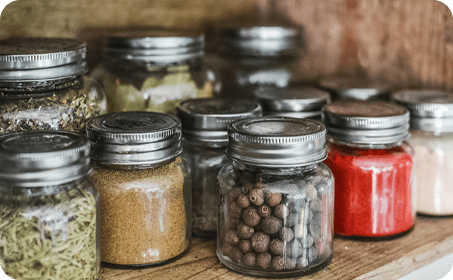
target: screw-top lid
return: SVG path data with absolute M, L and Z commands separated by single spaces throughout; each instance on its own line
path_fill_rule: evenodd
M 394 93 L 392 96 L 393 101 L 397 104 L 403 106 L 409 110 L 411 115 L 410 123 L 411 129 L 418 130 L 436 132 L 440 133 L 445 132 L 453 132 L 453 95 L 442 91 L 434 90 L 404 90 Z
M 279 117 L 258 117 L 245 119 L 233 122 L 228 128 L 229 142 L 226 154 L 232 159 L 247 164 L 264 167 L 291 167 L 308 165 L 322 161 L 326 158 L 326 150 L 325 146 L 326 138 L 326 129 L 322 123 L 313 120 Z
M 117 165 L 129 165 L 150 164 L 162 162 L 173 158 L 179 155 L 183 151 L 180 144 L 181 132 L 181 123 L 179 119 L 165 114 L 150 112 L 121 112 L 102 115 L 91 120 L 87 125 L 87 132 L 91 145 L 91 158 L 98 162 Z
M 364 78 L 349 77 L 347 78 L 334 78 L 324 79 L 319 82 L 320 87 L 325 89 L 329 91 L 332 95 L 332 99 L 335 101 L 340 100 L 348 100 L 350 99 L 355 100 L 388 101 L 390 97 L 391 90 L 389 86 L 384 83 L 379 81 L 371 80 Z
M 22 82 L 41 81 L 58 80 L 81 75 L 87 72 L 88 68 L 86 60 L 86 44 L 74 39 L 64 38 L 12 38 L 0 40 L 0 84 L 11 82 L 17 83 Z
M 192 99 L 182 102 L 177 109 L 177 116 L 181 119 L 183 130 L 183 137 L 205 142 L 213 142 L 226 145 L 228 141 L 228 135 L 227 130 L 228 126 L 231 122 L 249 117 L 262 116 L 262 109 L 260 104 L 253 101 L 242 99 L 225 98 L 221 99 L 205 98 L 199 99 Z
M 220 31 L 217 45 L 220 52 L 234 55 L 253 56 L 270 56 L 295 55 L 302 44 L 302 37 L 301 30 L 295 28 L 279 26 L 254 26 L 252 27 L 244 27 L 226 28 Z
M 5 134 L 0 137 L 0 182 L 15 186 L 30 187 L 39 187 L 67 183 L 84 177 L 89 171 L 91 167 L 90 164 L 89 152 L 90 148 L 88 140 L 85 136 L 71 132 L 47 130 L 36 130 L 32 131 Z
M 409 112 L 403 107 L 390 103 L 379 101 L 337 101 L 324 107 L 323 112 L 324 122 L 328 130 L 328 135 L 335 140 L 349 143 L 366 144 L 385 144 L 396 143 L 406 139 L 409 135 Z

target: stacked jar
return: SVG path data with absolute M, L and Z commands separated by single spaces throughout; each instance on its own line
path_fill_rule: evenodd
M 222 168 L 218 176 L 220 194 L 219 199 L 219 222 L 217 242 L 217 256 L 224 265 L 243 274 L 264 277 L 294 277 L 311 273 L 324 267 L 329 264 L 333 254 L 333 198 L 334 183 L 331 170 L 321 162 L 326 158 L 325 138 L 327 129 L 320 123 L 310 120 L 277 117 L 245 118 L 229 125 L 229 144 L 226 152 L 231 161 Z
M 106 98 L 103 90 L 93 79 L 84 75 L 88 70 L 86 59 L 86 44 L 73 39 L 53 38 L 12 38 L 0 40 L 0 103 L 0 133 L 39 129 L 62 130 L 84 133 L 86 124 L 91 118 L 106 112 Z
M 359 100 L 378 101 L 390 101 L 391 90 L 387 83 L 365 77 L 336 77 L 332 78 L 326 78 L 319 81 L 319 87 L 330 92 L 333 101 Z

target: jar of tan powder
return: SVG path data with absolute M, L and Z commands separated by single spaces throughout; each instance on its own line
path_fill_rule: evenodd
M 87 125 L 87 131 L 91 144 L 91 157 L 95 164 L 93 179 L 100 191 L 100 217 L 101 261 L 118 265 L 152 265 L 170 262 L 185 252 L 189 247 L 191 239 L 191 179 L 187 165 L 179 156 L 182 151 L 180 143 L 181 133 L 181 123 L 179 119 L 165 114 L 149 112 L 124 112 L 104 115 L 94 119 Z

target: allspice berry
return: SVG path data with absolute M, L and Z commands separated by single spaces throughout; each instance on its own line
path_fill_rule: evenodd
M 229 256 L 229 254 L 231 250 L 233 247 L 232 245 L 226 242 L 222 244 L 221 249 L 222 254 L 226 256 Z
M 251 203 L 247 194 L 245 194 L 241 193 L 237 198 L 237 205 L 241 207 L 241 208 L 245 208 L 249 207 Z
M 265 196 L 265 200 L 268 205 L 272 207 L 276 206 L 281 202 L 282 198 L 280 193 L 266 193 Z
M 235 201 L 239 194 L 241 194 L 241 190 L 238 188 L 235 188 L 231 189 L 228 193 L 228 200 L 231 204 L 234 200 Z
M 250 182 L 247 183 L 242 185 L 242 189 L 241 187 L 242 193 L 247 194 L 254 188 L 254 183 Z
M 239 243 L 239 248 L 241 252 L 245 254 L 246 253 L 251 252 L 253 248 L 252 249 L 251 241 L 249 240 L 241 240 Z
M 263 231 L 267 234 L 274 234 L 278 232 L 282 227 L 282 221 L 274 216 L 270 216 L 263 219 L 260 224 L 262 228 Z
M 238 225 L 240 220 L 237 218 L 235 218 L 229 215 L 227 219 L 227 229 L 231 229 L 235 230 L 237 228 L 237 224 Z
M 264 269 L 267 269 L 270 265 L 272 257 L 270 253 L 265 252 L 265 253 L 258 254 L 256 260 L 256 265 Z
M 303 248 L 301 243 L 296 239 L 295 238 L 292 242 L 288 243 L 286 248 L 287 254 L 289 257 L 296 258 L 302 255 L 303 251 Z
M 262 189 L 259 189 L 255 188 L 250 191 L 249 196 L 250 201 L 257 206 L 259 206 L 263 204 L 264 202 L 264 193 Z
M 300 269 L 308 267 L 308 258 L 304 257 L 301 257 L 297 259 L 296 264 L 296 268 Z
M 278 204 L 274 209 L 274 215 L 279 218 L 286 218 L 289 214 L 289 210 L 287 206 L 283 204 Z
M 258 213 L 260 216 L 264 218 L 270 216 L 272 212 L 272 209 L 266 204 L 262 204 L 262 205 L 258 207 Z
M 288 227 L 283 227 L 279 232 L 279 238 L 283 241 L 287 242 L 291 242 L 294 238 L 294 233 L 292 229 Z
M 256 182 L 254 187 L 259 189 L 263 189 L 263 188 L 267 187 L 267 184 L 266 184 L 262 182 L 257 180 L 257 182 Z
M 291 227 L 295 226 L 298 223 L 299 219 L 299 213 L 291 213 L 284 219 L 285 223 L 285 226 Z
M 252 227 L 257 225 L 260 223 L 261 219 L 257 211 L 257 208 L 253 206 L 250 206 L 244 210 L 242 214 L 242 218 L 245 223 L 247 225 Z
M 284 269 L 288 269 L 287 270 L 291 269 L 295 269 L 296 267 L 296 259 L 290 258 L 286 258 L 284 266 Z
M 243 255 L 242 259 L 242 263 L 245 265 L 250 266 L 254 266 L 256 263 L 256 255 L 253 253 L 250 252 Z
M 307 248 L 312 246 L 314 242 L 314 240 L 312 236 L 308 234 L 307 234 L 305 239 L 300 239 L 303 240 L 303 244 L 302 244 L 304 248 Z
M 255 251 L 259 253 L 263 253 L 267 251 L 268 251 L 269 247 L 270 240 L 270 236 L 262 232 L 256 232 L 251 238 L 251 240 L 252 246 Z
M 232 247 L 229 253 L 229 257 L 234 261 L 240 263 L 242 262 L 242 258 L 243 254 L 242 253 L 239 249 L 238 247 Z
M 230 244 L 235 246 L 239 244 L 239 238 L 236 231 L 234 230 L 230 230 L 225 233 L 225 242 L 229 243 Z
M 269 246 L 269 250 L 272 254 L 277 255 L 282 255 L 284 251 L 284 242 L 279 239 L 274 239 L 270 242 Z
M 321 212 L 322 208 L 322 204 L 320 199 L 317 198 L 311 201 L 310 202 L 310 210 L 311 210 L 315 212 Z
M 228 214 L 235 218 L 240 218 L 242 215 L 242 208 L 235 202 L 231 202 L 233 203 L 228 204 Z
M 312 246 L 312 247 L 309 248 L 308 253 L 308 259 L 310 263 L 312 263 L 317 259 L 319 254 L 317 248 Z
M 272 259 L 271 264 L 272 268 L 274 268 L 276 270 L 282 270 L 284 268 L 285 262 L 283 257 L 281 256 L 274 256 Z
M 247 239 L 251 238 L 254 233 L 254 228 L 245 224 L 246 223 L 240 222 L 237 227 L 237 236 L 242 239 Z

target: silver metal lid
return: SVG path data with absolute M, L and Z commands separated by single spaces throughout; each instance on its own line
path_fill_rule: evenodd
M 349 78 L 334 78 L 324 79 L 319 82 L 320 87 L 325 89 L 329 91 L 332 95 L 332 99 L 335 101 L 340 100 L 350 100 L 348 99 L 358 100 L 389 101 L 390 97 L 391 88 L 386 84 L 382 82 L 369 79 L 365 78 L 347 77 Z
M 410 123 L 411 129 L 416 130 L 428 131 L 441 133 L 444 132 L 453 132 L 453 96 L 452 94 L 437 90 L 404 90 L 395 93 L 392 95 L 392 99 L 395 103 L 409 109 L 411 116 Z
M 405 140 L 409 135 L 409 112 L 403 107 L 394 104 L 381 101 L 337 101 L 323 107 L 323 114 L 324 122 L 328 130 L 328 135 L 335 140 L 349 143 L 368 144 L 385 144 L 396 143 Z
M 183 151 L 180 144 L 181 132 L 181 123 L 179 119 L 165 114 L 150 112 L 121 112 L 102 115 L 91 120 L 87 125 L 87 132 L 91 145 L 91 155 L 92 160 L 108 164 L 119 165 L 129 165 L 150 164 L 162 162 L 176 157 Z
M 255 26 L 251 27 L 247 27 L 225 28 L 220 32 L 217 44 L 219 51 L 223 53 L 234 54 L 246 56 L 270 56 L 295 55 L 302 44 L 302 35 L 301 30 L 295 28 L 279 26 Z
M 11 82 L 16 82 L 43 81 L 63 79 L 81 75 L 87 72 L 88 68 L 86 60 L 86 44 L 74 39 L 64 38 L 13 38 L 0 40 L 0 83 Z
M 192 99 L 184 101 L 177 107 L 177 116 L 181 119 L 183 130 L 182 129 L 183 137 L 199 141 L 214 142 L 221 142 L 226 144 L 228 141 L 228 135 L 227 131 L 228 125 L 234 121 L 250 117 L 262 116 L 262 109 L 260 104 L 253 101 L 242 99 L 225 98 L 221 99 L 207 98 L 200 99 Z
M 87 174 L 91 168 L 89 154 L 90 148 L 88 139 L 82 135 L 70 132 L 62 131 L 34 130 L 34 131 L 11 133 L 0 136 L 0 182 L 15 186 L 30 187 L 39 187 L 51 185 L 57 185 L 70 182 L 82 178 Z
M 259 118 L 250 118 L 237 121 L 232 123 L 228 128 L 229 142 L 226 153 L 231 159 L 255 166 L 266 167 L 291 167 L 308 165 L 322 161 L 327 157 L 325 145 L 326 139 L 326 128 L 319 122 L 311 120 L 279 117 L 263 117 Z

